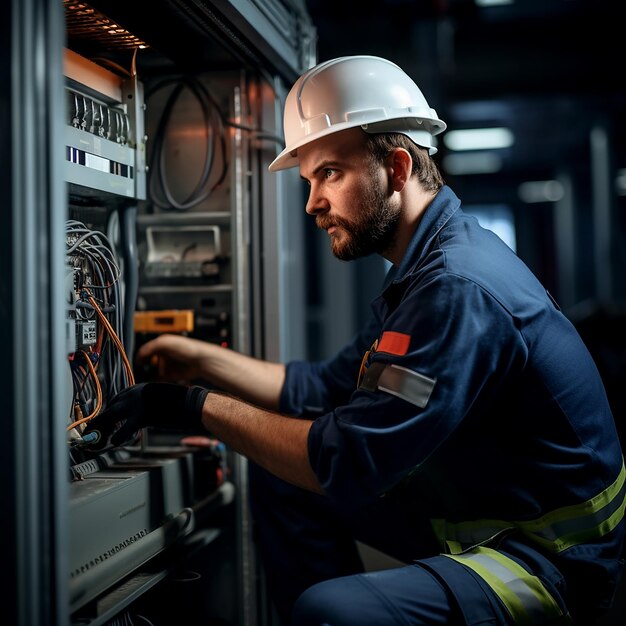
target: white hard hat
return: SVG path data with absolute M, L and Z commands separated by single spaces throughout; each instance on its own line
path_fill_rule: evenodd
M 284 130 L 286 147 L 269 166 L 271 172 L 297 166 L 297 148 L 317 139 L 339 131 L 359 126 L 369 133 L 398 132 L 408 136 L 418 145 L 428 149 L 431 155 L 437 152 L 433 137 L 445 130 L 446 125 L 429 106 L 421 91 L 410 77 L 395 64 L 383 58 L 362 55 L 342 57 L 321 63 L 307 71 L 295 82 L 286 99 L 284 117 Z

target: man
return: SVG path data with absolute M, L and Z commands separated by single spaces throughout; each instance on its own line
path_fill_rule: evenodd
M 626 487 L 622 453 L 601 379 L 580 337 L 536 278 L 506 245 L 461 210 L 459 198 L 444 183 L 430 155 L 435 152 L 434 136 L 446 128 L 411 79 L 393 63 L 376 57 L 356 56 L 324 62 L 301 76 L 287 97 L 285 115 L 286 148 L 269 167 L 273 171 L 297 165 L 310 190 L 306 210 L 328 234 L 334 254 L 344 260 L 378 252 L 393 264 L 381 296 L 373 302 L 373 320 L 336 357 L 320 363 L 269 363 L 191 339 L 164 335 L 140 348 L 140 360 L 159 356 L 170 381 L 204 379 L 224 391 L 220 393 L 178 384 L 150 383 L 123 390 L 89 428 L 101 448 L 129 440 L 139 428 L 150 425 L 184 429 L 200 425 L 252 461 L 250 483 L 255 530 L 270 589 L 282 621 L 300 626 L 383 626 L 389 624 L 589 624 L 609 603 L 620 575 Z M 363 574 L 355 539 L 382 550 L 407 566 Z

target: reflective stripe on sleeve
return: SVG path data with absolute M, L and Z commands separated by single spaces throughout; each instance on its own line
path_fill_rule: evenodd
M 532 575 L 515 561 L 490 548 L 478 547 L 466 553 L 454 555 L 444 555 L 471 569 L 487 583 L 504 605 L 517 626 L 538 626 L 544 624 L 570 624 L 571 620 L 563 612 L 553 597 L 537 577 Z
M 407 401 L 421 408 L 425 408 L 436 383 L 436 380 L 404 367 L 393 364 L 372 363 L 365 373 L 363 380 L 360 386 L 369 391 L 379 390 L 391 394 Z

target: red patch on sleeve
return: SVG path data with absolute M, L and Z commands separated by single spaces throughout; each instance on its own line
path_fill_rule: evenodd
M 400 356 L 404 355 L 408 352 L 411 336 L 406 334 L 392 331 L 385 331 L 382 336 L 376 350 L 378 352 L 383 352 Z

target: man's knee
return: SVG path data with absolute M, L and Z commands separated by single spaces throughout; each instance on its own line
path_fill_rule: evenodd
M 357 611 L 349 610 L 355 606 L 352 601 L 342 590 L 342 586 L 337 584 L 335 580 L 330 580 L 313 585 L 301 594 L 294 607 L 292 626 L 362 626 L 363 624 Z

